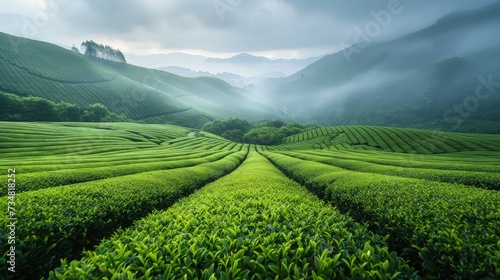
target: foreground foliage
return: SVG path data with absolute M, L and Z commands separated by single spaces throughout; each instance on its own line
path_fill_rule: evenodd
M 388 244 L 410 260 L 412 265 L 422 271 L 423 275 L 442 279 L 457 278 L 478 279 L 483 277 L 498 278 L 500 274 L 500 204 L 500 192 L 491 191 L 444 183 L 352 171 L 311 161 L 299 159 L 275 153 L 264 153 L 268 158 L 293 178 L 307 186 L 311 191 L 339 208 L 343 213 L 347 213 L 358 221 L 369 223 L 372 230 L 384 236 L 389 235 Z
M 357 224 L 331 207 L 327 206 L 297 184 L 287 178 L 264 158 L 252 151 L 243 164 L 233 173 L 209 185 L 188 198 L 184 199 L 168 210 L 147 217 L 128 230 L 120 232 L 104 242 L 94 251 L 87 251 L 82 261 L 65 262 L 50 275 L 50 279 L 78 279 L 82 277 L 92 279 L 268 279 L 291 277 L 295 279 L 343 279 L 352 278 L 365 279 L 374 278 L 393 279 L 411 275 L 411 270 L 402 259 L 388 250 L 383 239 L 368 232 L 366 228 Z
M 357 278 L 386 278 L 421 277 L 431 279 L 496 279 L 500 277 L 500 199 L 498 189 L 498 176 L 500 172 L 500 152 L 495 152 L 497 135 L 442 134 L 438 139 L 428 131 L 371 127 L 349 127 L 323 128 L 298 135 L 295 142 L 276 146 L 251 146 L 269 159 L 297 183 L 292 182 L 254 151 L 244 160 L 249 147 L 206 132 L 169 125 L 144 125 L 129 123 L 42 123 L 0 122 L 0 170 L 16 169 L 15 209 L 19 222 L 16 228 L 16 274 L 10 274 L 5 267 L 7 226 L 1 229 L 0 279 L 43 279 L 53 270 L 52 277 L 93 275 L 100 278 L 111 276 L 125 278 L 169 274 L 187 278 L 197 275 L 201 278 L 297 278 L 329 279 L 343 276 Z M 319 138 L 332 137 L 329 148 L 311 145 Z M 88 251 L 82 260 L 82 250 L 92 250 L 103 238 L 107 239 L 94 251 Z M 131 251 L 132 255 L 119 260 L 118 255 Z M 9 198 L 3 191 L 0 202 L 5 204 Z M 174 202 L 196 191 L 200 190 L 180 203 Z M 329 204 L 318 201 L 305 188 Z M 55 271 L 62 258 L 67 260 Z M 1 183 L 7 191 L 7 179 Z M 421 147 L 434 154 L 428 156 Z M 440 148 L 433 151 L 430 143 Z M 409 150 L 396 152 L 397 147 Z M 243 166 L 231 173 L 243 161 Z
M 44 172 L 22 173 L 37 166 L 35 161 L 30 165 L 18 169 L 18 182 L 15 203 L 16 218 L 23 223 L 16 227 L 16 249 L 18 253 L 16 260 L 17 271 L 15 275 L 16 279 L 30 279 L 34 275 L 43 275 L 55 267 L 61 258 L 76 258 L 84 248 L 89 248 L 103 238 L 110 235 L 120 227 L 128 227 L 136 220 L 147 215 L 156 209 L 162 209 L 170 206 L 180 198 L 189 194 L 206 184 L 234 170 L 240 163 L 247 153 L 246 149 L 206 152 L 198 151 L 181 160 L 177 157 L 168 157 L 168 148 L 156 149 L 153 154 L 143 153 L 144 157 L 153 159 L 148 163 L 138 163 L 115 167 L 109 166 L 117 156 L 109 155 L 109 162 L 103 154 L 99 159 L 95 157 L 83 163 L 72 163 L 79 168 Z M 8 227 L 1 227 L 0 232 L 0 244 L 2 252 L 8 252 L 11 245 L 6 240 Z M 34 191 L 23 189 L 31 179 L 34 185 L 37 181 L 45 188 Z M 87 164 L 101 164 L 106 162 L 108 166 L 97 168 L 81 168 Z M 6 205 L 10 198 L 0 196 L 0 202 Z M 3 272 L 7 272 L 5 258 L 0 267 Z M 7 225 L 7 215 L 0 219 Z M 117 123 L 114 127 L 118 128 L 123 125 Z M 72 184 L 75 180 L 84 183 Z M 162 159 L 161 153 L 167 153 Z M 65 185 L 60 187 L 57 183 Z

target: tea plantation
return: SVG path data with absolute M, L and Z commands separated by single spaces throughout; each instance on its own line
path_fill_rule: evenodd
M 233 86 L 221 80 L 207 77 L 187 78 L 163 71 L 145 68 L 125 63 L 120 63 L 88 56 L 48 43 L 15 36 L 0 32 L 0 100 L 3 94 L 10 94 L 20 98 L 32 96 L 57 103 L 63 102 L 72 104 L 81 110 L 88 109 L 92 104 L 100 103 L 114 113 L 121 114 L 132 120 L 148 123 L 168 123 L 197 128 L 214 119 L 230 117 L 241 117 L 250 119 L 269 118 L 289 119 L 288 115 L 280 109 L 248 97 L 245 90 Z M 0 119 L 8 121 L 36 120 L 49 121 L 61 121 L 49 115 L 39 116 L 44 113 L 33 113 L 37 118 L 19 116 L 20 110 L 11 108 L 12 104 L 3 101 L 8 113 L 0 114 Z
M 500 273 L 500 136 L 447 133 L 420 130 L 361 126 L 324 127 L 285 138 L 282 145 L 266 146 L 235 143 L 206 132 L 170 125 L 152 125 L 125 123 L 40 123 L 0 122 L 0 168 L 5 174 L 0 199 L 5 209 L 9 206 L 14 215 L 2 214 L 0 279 L 499 279 Z M 9 244 L 12 234 L 9 217 L 16 217 L 15 244 Z M 15 246 L 15 273 L 9 271 L 11 255 L 11 246 Z M 8 169 L 15 170 L 15 180 L 8 180 Z M 15 186 L 15 195 L 6 191 Z

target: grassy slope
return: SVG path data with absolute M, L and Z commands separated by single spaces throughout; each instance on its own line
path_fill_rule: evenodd
M 411 129 L 369 126 L 339 126 L 335 127 L 324 127 L 284 138 L 283 145 L 273 148 L 279 150 L 313 149 L 318 150 L 360 150 L 383 151 L 416 154 L 436 154 L 452 152 L 479 151 L 500 151 L 500 135 L 492 135 L 456 133 Z
M 461 278 L 480 279 L 497 279 L 500 275 L 498 250 L 500 245 L 498 241 L 500 213 L 498 209 L 500 183 L 500 135 L 449 133 L 422 130 L 359 126 L 344 126 L 323 128 L 291 136 L 280 146 L 258 148 L 291 178 L 301 183 L 314 193 L 333 204 L 359 222 L 366 222 L 374 232 L 389 237 L 389 246 L 405 257 L 425 277 L 441 279 Z
M 208 135 L 199 137 L 194 136 L 191 129 L 168 125 L 145 125 L 126 123 L 43 123 L 0 122 L 0 153 L 2 169 L 15 168 L 16 192 L 15 200 L 16 217 L 26 222 L 16 230 L 16 237 L 24 242 L 15 244 L 23 254 L 17 257 L 17 279 L 30 278 L 35 274 L 42 275 L 59 263 L 59 258 L 75 258 L 84 247 L 88 248 L 120 227 L 130 226 L 134 220 L 146 215 L 153 210 L 168 207 L 180 198 L 236 168 L 246 153 L 242 145 Z M 5 229 L 0 229 L 1 252 L 8 251 Z M 3 261 L 0 278 L 4 279 L 7 263 Z M 7 204 L 6 192 L 2 192 L 0 203 Z M 6 181 L 0 185 L 7 190 Z M 28 262 L 31 269 L 26 269 Z
M 64 101 L 76 104 L 81 107 L 85 107 L 93 103 L 102 103 L 115 112 L 124 113 L 129 117 L 135 119 L 143 119 L 148 117 L 190 110 L 191 106 L 166 95 L 162 92 L 153 89 L 122 76 L 81 55 L 50 44 L 11 36 L 4 34 L 0 34 L 1 47 L 0 62 L 0 70 L 2 74 L 0 81 L 0 90 L 23 96 L 33 95 L 55 101 Z
M 0 169 L 16 168 L 17 193 L 16 200 L 20 217 L 29 222 L 29 233 L 19 229 L 19 237 L 26 241 L 30 249 L 23 250 L 33 260 L 40 257 L 38 270 L 47 272 L 51 244 L 33 236 L 64 235 L 65 246 L 71 249 L 64 254 L 77 257 L 84 244 L 94 244 L 103 237 L 109 236 L 117 227 L 130 225 L 134 219 L 144 216 L 152 209 L 160 209 L 171 205 L 171 201 L 164 204 L 154 204 L 159 200 L 147 198 L 166 195 L 166 191 L 175 190 L 175 199 L 186 195 L 163 184 L 175 182 L 181 173 L 186 175 L 184 184 L 190 191 L 203 185 L 198 179 L 213 171 L 220 176 L 233 168 L 247 150 L 244 146 L 207 134 L 201 138 L 191 129 L 167 125 L 145 125 L 124 123 L 26 123 L 0 122 Z M 292 143 L 279 146 L 257 148 L 271 158 L 284 159 L 282 167 L 291 171 L 306 170 L 313 180 L 319 179 L 316 190 L 323 184 L 332 190 L 339 188 L 344 179 L 351 186 L 339 193 L 356 192 L 356 186 L 365 184 L 369 198 L 375 188 L 381 197 L 393 183 L 419 201 L 420 192 L 412 192 L 414 185 L 435 186 L 434 192 L 459 193 L 457 202 L 483 213 L 496 217 L 488 203 L 481 207 L 461 201 L 476 195 L 494 200 L 498 192 L 490 189 L 498 189 L 500 152 L 497 136 L 448 133 L 442 134 L 432 142 L 443 151 L 432 151 L 436 154 L 412 154 L 427 146 L 421 141 L 434 132 L 380 127 L 330 127 L 294 136 L 285 141 Z M 313 141 L 338 134 L 332 141 L 339 141 L 343 137 L 344 150 L 336 149 L 335 145 L 319 150 L 313 150 Z M 97 234 L 95 230 L 108 219 L 113 221 L 105 233 Z M 415 227 L 429 239 L 441 237 L 430 231 Z M 477 241 L 478 246 L 497 246 L 483 238 Z M 42 211 L 45 206 L 55 210 L 53 200 L 58 199 L 56 213 Z M 53 215 L 53 226 L 44 226 L 48 215 Z M 343 201 L 330 200 L 339 208 L 358 204 L 337 204 Z M 392 238 L 389 246 L 395 248 L 403 247 Z M 146 210 L 134 210 L 135 203 L 141 203 Z M 119 202 L 126 197 L 127 207 L 121 207 Z M 89 210 L 84 219 L 73 213 L 82 213 Z M 495 229 L 482 222 L 479 228 Z M 364 217 L 351 215 L 358 221 L 365 222 Z M 51 259 L 51 267 L 58 264 L 58 259 Z M 367 207 L 365 212 L 356 210 L 351 213 L 371 213 Z M 58 216 L 57 212 L 74 214 L 68 216 Z M 19 258 L 19 270 L 26 266 Z M 438 207 L 437 219 L 444 210 Z M 383 152 L 375 146 L 385 145 Z M 462 247 L 458 254 L 469 251 Z M 69 217 L 74 226 L 67 226 Z M 459 223 L 450 220 L 447 226 Z M 107 213 L 94 211 L 98 207 Z M 372 184 L 376 178 L 381 185 Z M 391 209 L 397 217 L 398 209 Z M 38 217 L 32 213 L 46 213 Z M 393 234 L 382 230 L 382 235 Z M 457 263 L 445 261 L 451 266 Z M 414 243 L 421 247 L 429 245 Z M 426 205 L 426 209 L 437 207 Z M 68 197 L 74 198 L 67 204 Z M 423 216 L 424 223 L 430 222 Z M 415 226 L 421 220 L 415 219 Z M 412 254 L 412 260 L 419 258 Z M 463 197 L 459 192 L 468 193 Z M 432 192 L 424 194 L 432 197 Z M 390 195 L 387 205 L 391 205 Z M 407 238 L 405 242 L 415 242 Z M 4 195 L 0 200 L 6 202 Z
M 404 261 L 388 250 L 382 238 L 372 235 L 364 228 L 322 202 L 298 184 L 290 180 L 267 160 L 254 151 L 250 151 L 244 162 L 232 173 L 211 184 L 168 210 L 147 217 L 128 230 L 120 233 L 103 243 L 94 251 L 87 252 L 81 261 L 65 265 L 48 279 L 69 278 L 111 278 L 132 275 L 136 278 L 146 277 L 198 279 L 309 279 L 315 276 L 325 279 L 375 277 L 395 277 L 399 274 L 408 275 L 412 272 Z M 115 255 L 114 264 L 109 264 L 110 270 L 99 269 L 108 255 Z M 142 259 L 136 255 L 149 256 Z M 79 272 L 71 267 L 80 267 Z
M 220 80 L 200 78 L 196 79 L 183 77 L 161 71 L 149 69 L 127 64 L 109 62 L 98 59 L 91 59 L 85 56 L 51 44 L 22 38 L 0 33 L 0 90 L 22 96 L 32 95 L 55 101 L 65 101 L 85 107 L 93 103 L 102 103 L 114 112 L 124 113 L 130 118 L 151 123 L 162 123 L 166 122 L 196 127 L 214 118 L 225 117 L 270 117 L 282 115 L 279 111 L 272 107 L 247 100 L 240 90 Z
M 444 18 L 428 28 L 393 41 L 371 44 L 350 56 L 350 61 L 340 52 L 327 56 L 289 77 L 276 80 L 270 91 L 276 101 L 288 102 L 289 108 L 303 115 L 303 117 L 323 125 L 355 124 L 376 125 L 395 125 L 409 127 L 449 128 L 457 122 L 443 122 L 443 114 L 448 109 L 453 109 L 454 104 L 464 104 L 464 99 L 474 94 L 474 89 L 479 85 L 478 76 L 486 77 L 491 74 L 498 78 L 499 45 L 498 41 L 492 42 L 493 34 L 492 27 L 499 27 L 500 2 L 496 2 L 487 7 L 467 13 L 458 13 Z M 480 107 L 473 111 L 466 121 L 473 122 L 453 129 L 463 131 L 498 131 L 500 97 L 493 95 L 486 101 L 481 101 Z M 440 62 L 456 56 L 462 57 L 466 62 L 456 67 L 439 68 Z M 477 40 L 482 44 L 465 44 Z M 479 125 L 486 121 L 492 121 L 490 125 Z

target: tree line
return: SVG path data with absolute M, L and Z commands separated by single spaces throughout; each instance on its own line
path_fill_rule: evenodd
M 93 104 L 86 108 L 81 108 L 72 103 L 62 102 L 57 103 L 43 98 L 30 96 L 28 97 L 21 97 L 13 94 L 9 94 L 0 92 L 0 104 L 2 104 L 2 110 L 0 110 L 0 120 L 5 121 L 43 121 L 92 122 L 123 122 L 132 121 L 123 114 L 117 114 L 109 110 L 105 105 L 98 103 Z
M 115 49 L 107 45 L 99 44 L 91 40 L 86 41 L 81 43 L 81 47 L 85 55 L 117 62 L 126 63 L 125 57 L 119 49 Z
M 238 118 L 227 118 L 229 119 L 215 120 L 205 124 L 202 129 L 206 131 L 223 137 L 230 140 L 244 143 L 266 145 L 276 145 L 282 143 L 283 138 L 299 133 L 319 127 L 320 126 L 314 124 L 304 125 L 297 123 L 286 123 L 279 120 L 269 121 L 269 120 L 252 123 L 246 120 Z

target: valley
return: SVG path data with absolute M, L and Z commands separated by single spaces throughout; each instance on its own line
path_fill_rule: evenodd
M 140 1 L 37 1 L 8 1 L 0 7 L 0 170 L 1 174 L 0 279 L 457 279 L 500 279 L 500 39 L 500 1 L 489 0 L 444 2 L 418 1 L 374 1 L 360 2 L 318 1 L 313 4 L 294 1 Z M 393 5 L 402 8 L 383 21 L 384 9 Z M 359 36 L 360 25 L 373 36 Z M 26 35 L 27 26 L 36 31 Z M 354 44 L 344 43 L 354 36 Z
M 426 131 L 372 127 L 326 127 L 293 136 L 276 146 L 238 144 L 208 133 L 193 134 L 193 129 L 174 126 L 121 123 L 11 123 L 1 122 L 2 169 L 15 169 L 16 198 L 2 194 L 2 204 L 14 198 L 17 219 L 24 222 L 16 228 L 16 238 L 23 241 L 15 249 L 25 253 L 16 258 L 18 268 L 29 265 L 32 269 L 16 272 L 22 278 L 35 273 L 50 279 L 120 277 L 189 277 L 246 278 L 255 275 L 270 277 L 375 277 L 441 277 L 469 272 L 469 277 L 495 277 L 496 227 L 499 222 L 500 136 L 445 133 L 438 138 Z M 2 242 L 2 251 L 8 250 L 8 243 Z M 1 237 L 6 235 L 5 228 L 0 228 Z

